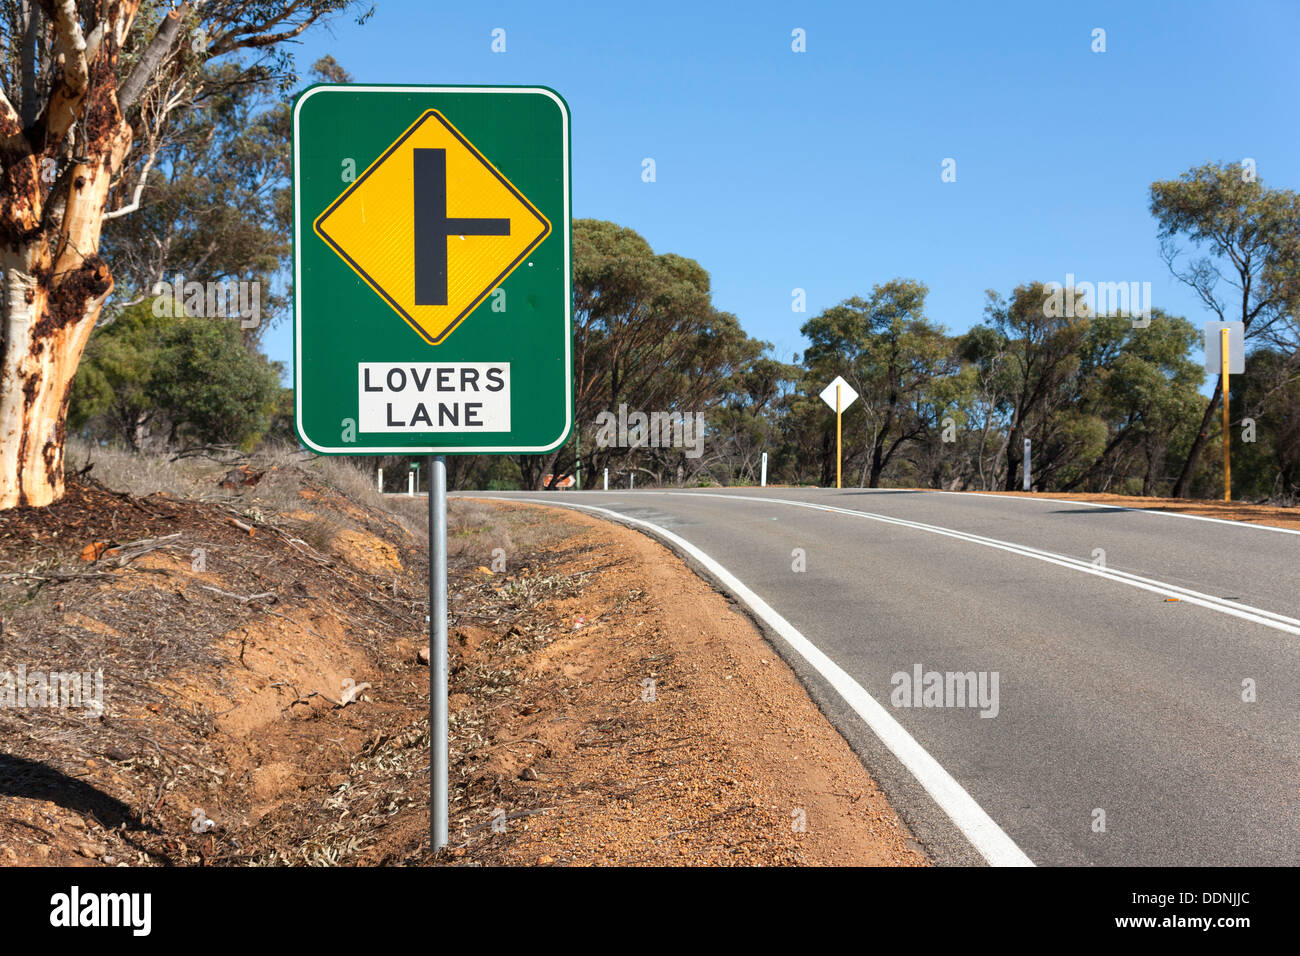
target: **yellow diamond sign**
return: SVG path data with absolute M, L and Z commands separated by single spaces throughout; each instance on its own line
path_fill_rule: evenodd
M 547 219 L 438 110 L 425 111 L 314 223 L 315 232 L 428 343 L 438 345 L 546 238 L 552 227 Z

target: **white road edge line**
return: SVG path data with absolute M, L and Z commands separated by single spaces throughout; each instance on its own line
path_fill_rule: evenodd
M 1181 601 L 1242 619 L 1293 635 L 1300 636 L 1300 620 L 1273 612 L 1126 572 L 1097 566 L 1084 560 L 971 533 L 884 515 L 810 502 L 742 495 L 694 492 L 657 492 L 664 495 L 696 497 L 776 504 L 842 514 L 933 533 L 1035 559 L 1081 573 L 1085 573 L 1165 596 L 1177 596 Z
M 992 866 L 1034 866 L 1032 861 L 967 792 L 862 686 L 721 564 L 691 543 L 656 524 L 599 507 L 545 499 L 468 494 L 455 496 L 510 502 L 525 502 L 597 512 L 617 522 L 642 527 L 663 540 L 669 541 L 700 563 L 770 627 L 839 693 L 842 697 L 930 795 L 985 860 Z

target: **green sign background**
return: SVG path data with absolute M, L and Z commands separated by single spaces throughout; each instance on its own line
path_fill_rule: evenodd
M 425 454 L 543 452 L 560 446 L 568 436 L 573 416 L 571 306 L 571 223 L 568 107 L 558 93 L 541 87 L 492 87 L 317 85 L 302 92 L 294 102 L 295 368 L 295 425 L 303 445 L 323 454 Z M 440 111 L 551 223 L 551 234 L 498 286 L 506 292 L 506 312 L 493 312 L 490 294 L 441 345 L 430 346 L 313 231 L 312 222 L 352 184 L 342 179 L 346 160 L 353 160 L 357 177 L 429 108 Z M 419 434 L 363 433 L 358 430 L 358 364 L 364 362 L 510 362 L 511 432 Z M 355 441 L 345 441 L 345 422 L 350 420 Z

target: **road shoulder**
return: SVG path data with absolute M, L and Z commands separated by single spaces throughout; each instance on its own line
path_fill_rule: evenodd
M 573 530 L 526 577 L 581 579 L 577 588 L 559 587 L 556 599 L 537 602 L 532 611 L 563 620 L 563 631 L 526 654 L 522 692 L 492 719 L 491 742 L 468 751 L 489 748 L 453 804 L 453 857 L 504 863 L 922 865 L 927 861 L 858 758 L 746 616 L 656 540 L 589 516 L 532 505 L 491 505 L 508 529 L 538 513 Z M 476 624 L 453 628 L 453 693 L 458 670 L 494 665 L 505 648 Z M 480 720 L 480 695 L 454 696 L 453 709 L 462 727 Z M 484 576 L 482 586 L 508 593 L 513 582 Z M 483 799 L 484 782 L 501 780 L 496 802 Z M 459 840 L 454 832 L 459 810 L 465 833 Z

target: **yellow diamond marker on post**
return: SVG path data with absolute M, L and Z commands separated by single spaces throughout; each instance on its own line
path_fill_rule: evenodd
M 437 110 L 428 110 L 315 220 L 314 231 L 429 344 L 438 345 L 546 238 L 551 228 L 549 221 Z

